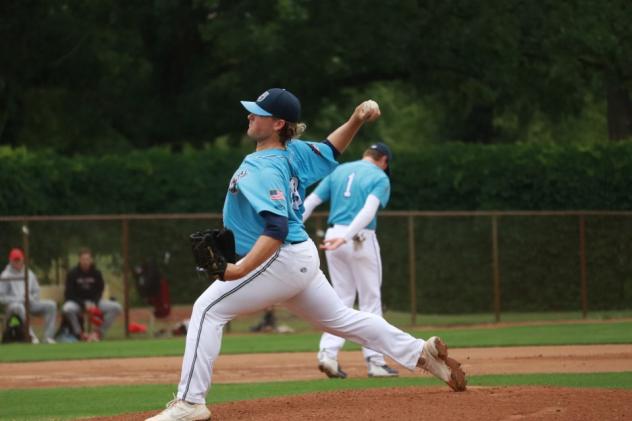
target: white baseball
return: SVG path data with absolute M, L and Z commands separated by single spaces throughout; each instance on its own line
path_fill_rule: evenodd
M 368 100 L 363 103 L 363 108 L 365 112 L 375 111 L 379 110 L 379 106 L 376 101 L 372 100 Z

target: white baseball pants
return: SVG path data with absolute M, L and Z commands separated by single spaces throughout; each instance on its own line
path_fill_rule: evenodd
M 325 252 L 331 281 L 334 290 L 346 307 L 353 307 L 357 293 L 360 311 L 368 312 L 382 317 L 381 289 L 382 279 L 382 270 L 380 250 L 375 231 L 363 228 L 358 234 L 363 241 L 350 241 L 335 250 Z M 324 333 L 321 338 L 319 349 L 326 354 L 329 358 L 336 359 L 339 351 L 344 346 L 345 338 L 328 333 Z M 369 360 L 378 365 L 385 364 L 383 355 L 368 347 L 363 347 L 363 353 L 365 360 Z M 344 225 L 335 225 L 327 230 L 325 239 L 329 239 L 343 237 L 348 227 Z
M 382 318 L 370 313 L 358 311 L 345 306 L 327 281 L 320 269 L 318 251 L 311 239 L 299 244 L 283 246 L 269 259 L 246 277 L 233 281 L 216 281 L 197 299 L 194 305 L 187 334 L 185 351 L 177 397 L 192 403 L 205 403 L 205 397 L 211 385 L 213 364 L 219 355 L 224 324 L 241 314 L 257 311 L 278 303 L 285 305 L 289 310 L 311 322 L 316 327 L 353 341 L 387 355 L 408 369 L 414 370 L 424 345 L 424 340 L 417 339 L 391 325 Z

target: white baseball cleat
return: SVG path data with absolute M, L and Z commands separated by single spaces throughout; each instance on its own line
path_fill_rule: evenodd
M 464 371 L 461 368 L 461 364 L 457 361 L 448 357 L 448 349 L 444 342 L 438 337 L 434 336 L 426 341 L 417 365 L 423 369 L 426 370 L 444 382 L 455 391 L 465 391 L 467 382 Z
M 399 375 L 398 371 L 392 368 L 385 364 L 378 364 L 368 359 L 368 377 L 398 377 Z
M 189 403 L 183 400 L 175 399 L 167 403 L 165 410 L 153 417 L 147 419 L 144 421 L 206 421 L 211 419 L 211 413 L 205 404 L 201 404 Z
M 319 370 L 325 374 L 330 378 L 337 378 L 346 379 L 347 375 L 341 368 L 338 363 L 338 361 L 329 357 L 323 352 L 321 351 L 318 355 L 319 364 L 318 365 Z

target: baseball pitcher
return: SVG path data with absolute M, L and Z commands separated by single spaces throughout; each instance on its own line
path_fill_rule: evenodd
M 266 91 L 255 101 L 242 101 L 249 114 L 248 136 L 256 142 L 256 151 L 246 156 L 229 183 L 223 211 L 225 229 L 233 233 L 237 263 L 231 263 L 229 257 L 222 256 L 229 241 L 221 241 L 222 231 L 196 233 L 192 239 L 196 266 L 217 278 L 195 302 L 190 320 L 177 395 L 161 413 L 149 419 L 155 421 L 178 420 L 207 420 L 212 416 L 205 403 L 212 377 L 212 368 L 220 351 L 223 327 L 238 315 L 261 310 L 275 303 L 282 303 L 291 311 L 330 333 L 347 338 L 385 354 L 411 370 L 418 366 L 425 368 L 456 390 L 465 390 L 465 377 L 457 362 L 447 357 L 447 347 L 439 338 L 417 339 L 389 324 L 385 320 L 370 313 L 353 310 L 342 303 L 320 270 L 318 251 L 304 229 L 301 216 L 303 196 L 298 193 L 306 188 L 299 183 L 319 180 L 332 170 L 337 153 L 344 150 L 363 123 L 379 117 L 379 110 L 358 106 L 348 121 L 332 133 L 325 142 L 307 143 L 296 139 L 301 133 L 299 125 L 300 101 L 287 90 L 274 88 Z

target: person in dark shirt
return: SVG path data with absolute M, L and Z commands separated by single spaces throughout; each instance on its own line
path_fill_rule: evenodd
M 79 262 L 77 266 L 68 272 L 65 285 L 65 302 L 62 308 L 62 313 L 70 325 L 73 332 L 76 336 L 89 341 L 95 341 L 103 338 L 107 330 L 122 311 L 121 305 L 115 301 L 109 300 L 102 297 L 104 289 L 104 281 L 101 273 L 94 265 L 91 250 L 82 248 L 79 253 Z M 95 331 L 89 335 L 84 334 L 79 320 L 79 316 L 86 313 L 97 322 Z

